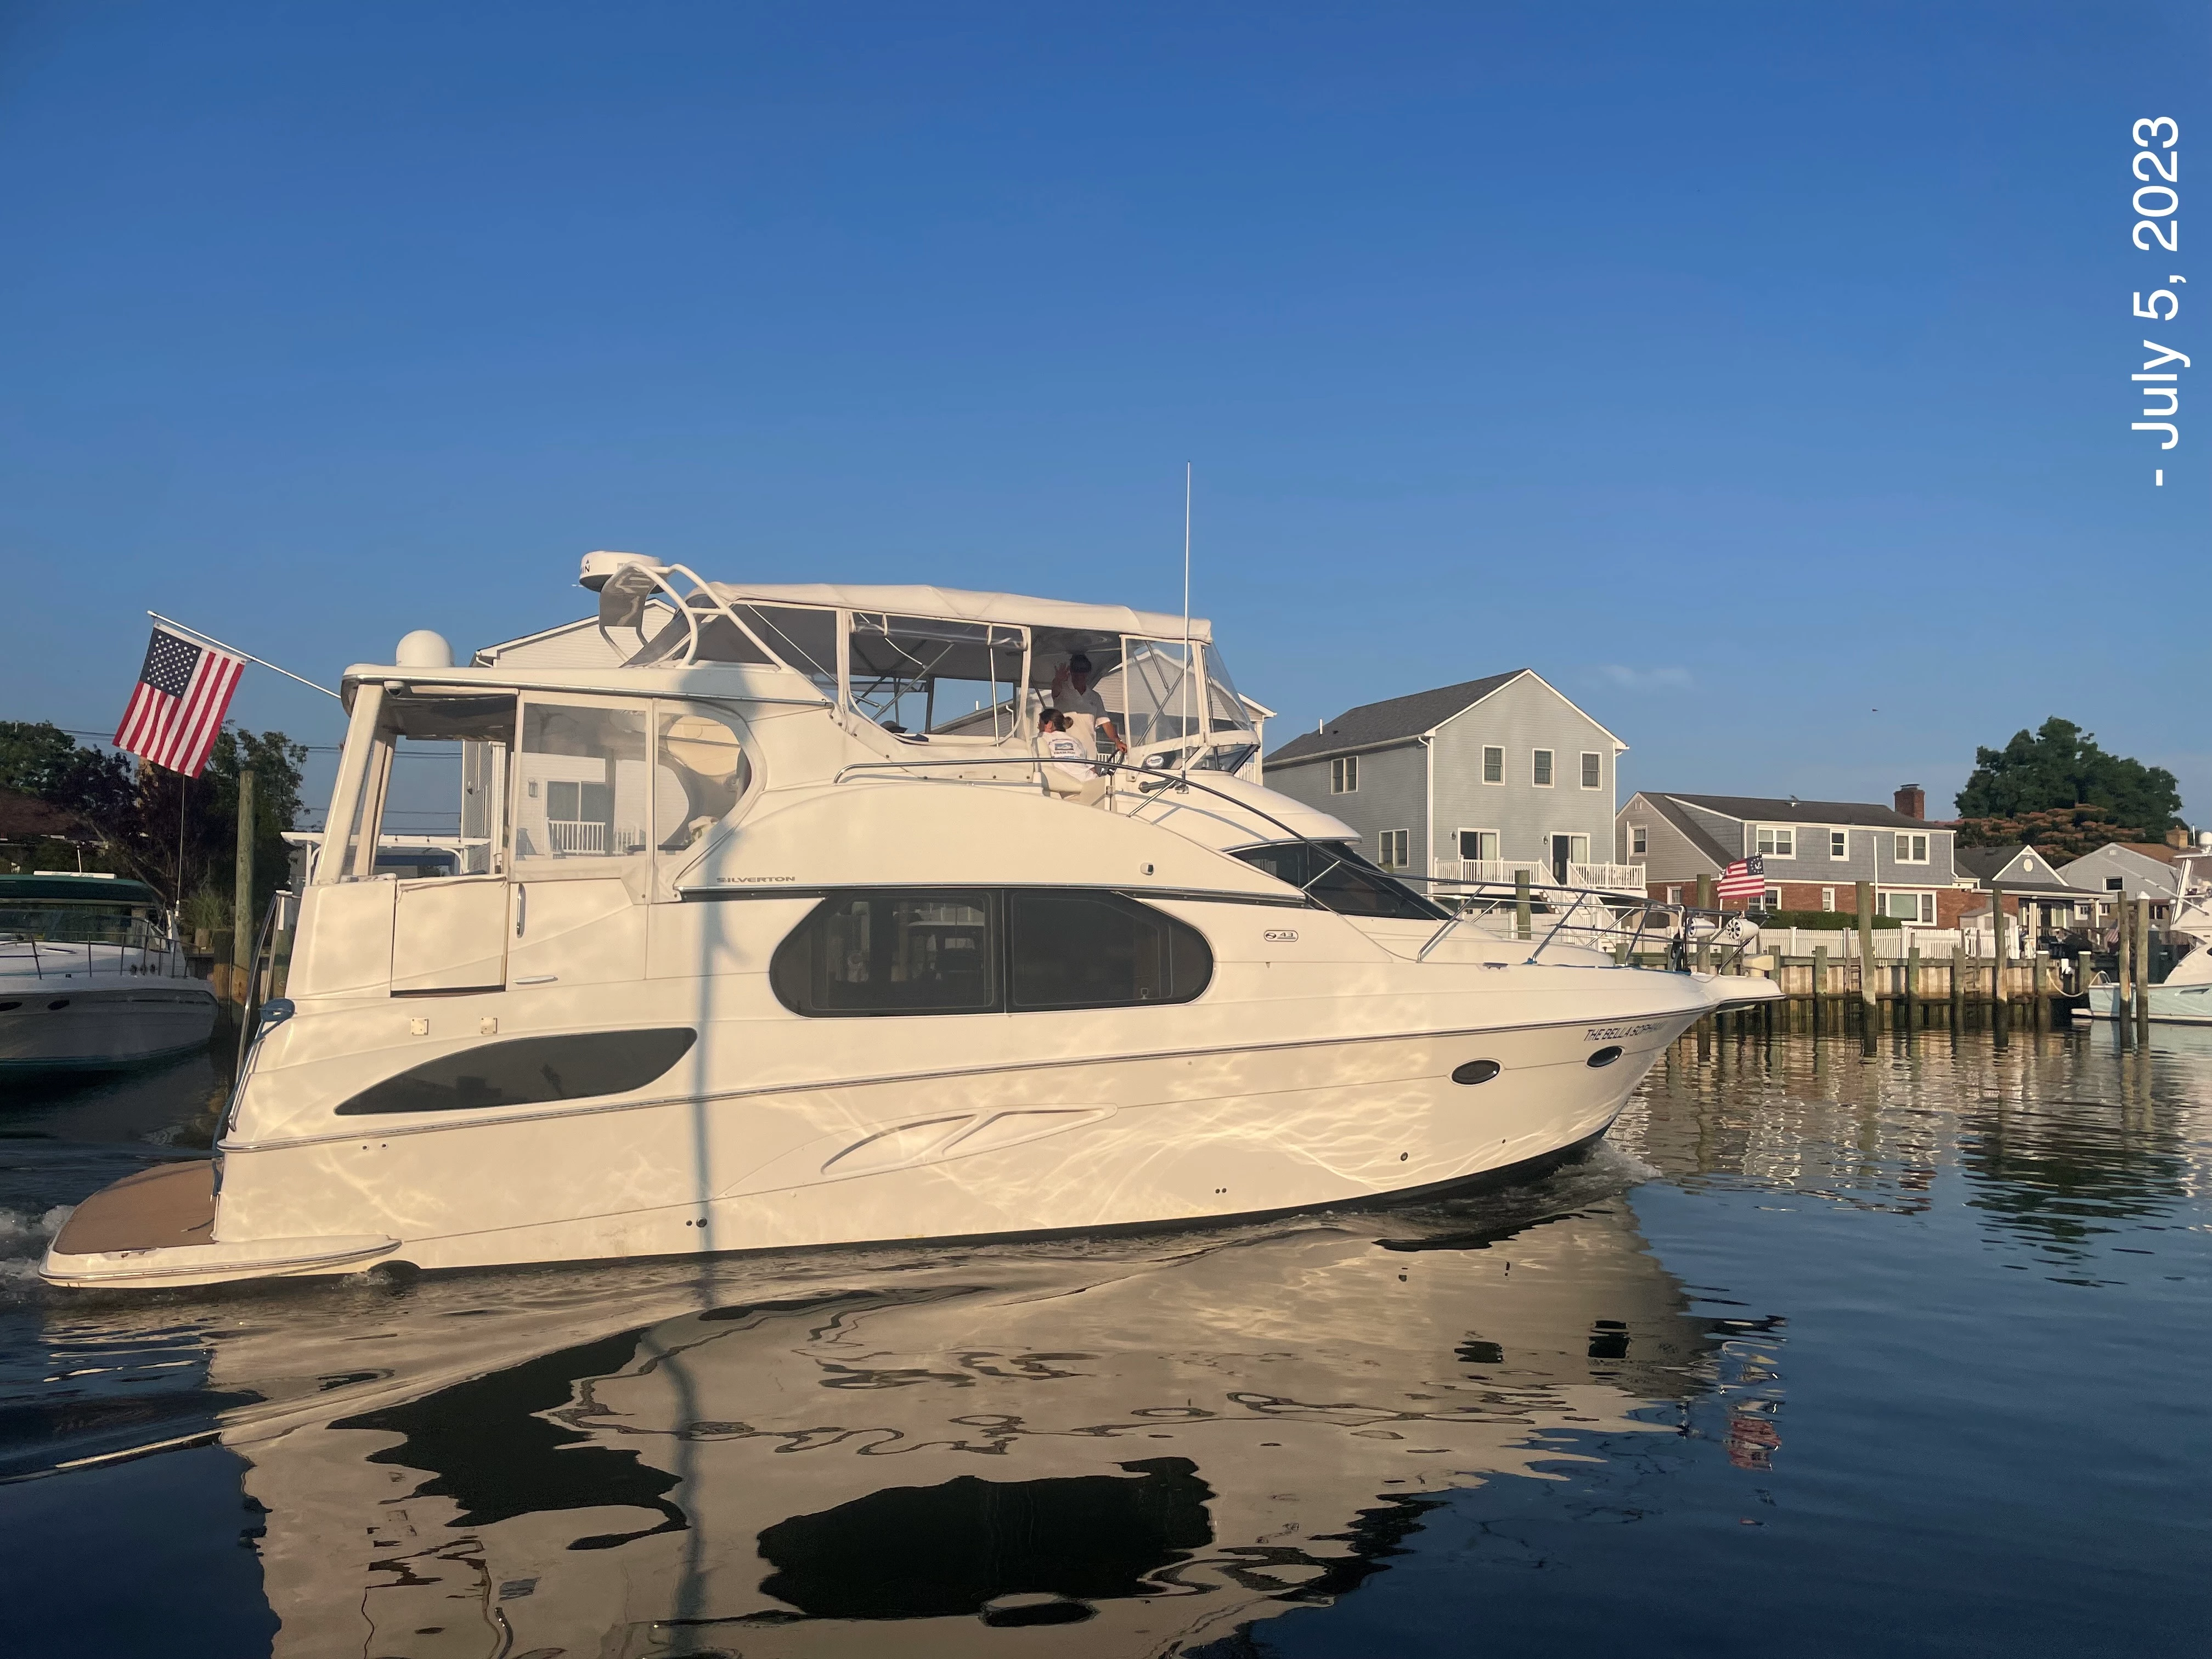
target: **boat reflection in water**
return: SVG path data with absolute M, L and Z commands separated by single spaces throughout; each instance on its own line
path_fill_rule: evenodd
M 1712 1376 L 1712 1339 L 1728 1322 L 1703 1320 L 1638 1237 L 1616 1172 L 1591 1166 L 1528 1192 L 1424 1210 L 1151 1239 L 430 1279 L 391 1292 L 385 1318 L 352 1287 L 343 1320 L 274 1319 L 217 1342 L 210 1382 L 264 1396 L 226 1426 L 267 1524 L 259 1543 L 281 1656 L 788 1654 L 1171 1653 L 1356 1589 L 1420 1524 L 1437 1492 L 1559 1463 L 1559 1431 L 1672 1433 Z

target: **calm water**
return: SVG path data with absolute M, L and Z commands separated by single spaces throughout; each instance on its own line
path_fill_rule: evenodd
M 1540 1184 L 1462 1202 L 1096 1244 L 836 1253 L 726 1264 L 580 1269 L 100 1299 L 48 1296 L 30 1273 L 59 1206 L 155 1157 L 213 1086 L 208 1065 L 9 1100 L 0 1126 L 0 1617 L 19 1652 L 409 1656 L 971 1655 L 2202 1654 L 2212 1642 L 2212 1033 L 2169 1032 L 2124 1053 L 2108 1033 L 2019 1039 L 2008 1055 L 1936 1033 L 1866 1059 L 1851 1042 L 1674 1051 L 1598 1156 Z

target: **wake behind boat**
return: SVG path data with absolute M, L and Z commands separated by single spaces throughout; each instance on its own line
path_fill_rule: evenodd
M 1358 1203 L 1545 1167 L 1603 1133 L 1666 1045 L 1716 1006 L 1771 997 L 1771 982 L 1620 967 L 1605 949 L 1490 933 L 1365 862 L 1347 826 L 1253 781 L 1257 739 L 1203 619 L 939 587 L 744 586 L 623 554 L 585 560 L 613 666 L 456 665 L 436 635 L 410 635 L 392 662 L 347 671 L 348 728 L 322 853 L 301 903 L 288 997 L 264 1016 L 212 1164 L 152 1170 L 93 1196 L 56 1237 L 43 1273 L 64 1285 L 181 1284 L 407 1264 L 430 1268 L 1144 1226 Z M 467 744 L 465 873 L 404 880 L 375 868 L 387 781 L 410 744 Z M 1086 744 L 1072 756 L 1039 718 L 1048 696 Z

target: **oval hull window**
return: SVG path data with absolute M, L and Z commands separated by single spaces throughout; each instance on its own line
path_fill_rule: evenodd
M 1501 1067 L 1498 1062 L 1490 1060 L 1476 1060 L 1461 1065 L 1449 1074 L 1455 1084 L 1472 1085 L 1487 1082 L 1500 1074 Z
M 1593 1069 L 1604 1067 L 1612 1064 L 1621 1057 L 1623 1050 L 1620 1045 L 1609 1045 L 1596 1051 L 1588 1058 L 1586 1064 Z
M 659 1028 L 514 1038 L 464 1048 L 419 1064 L 362 1091 L 334 1109 L 340 1115 L 441 1111 L 551 1103 L 623 1093 L 646 1086 L 668 1072 L 694 1045 L 697 1033 L 690 1028 Z

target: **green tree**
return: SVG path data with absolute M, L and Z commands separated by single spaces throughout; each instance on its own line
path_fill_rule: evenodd
M 217 736 L 205 770 L 193 781 L 119 754 L 85 747 L 51 723 L 0 722 L 0 784 L 78 812 L 108 838 L 108 851 L 122 871 L 145 880 L 174 901 L 204 885 L 228 896 L 234 882 L 239 778 L 245 766 L 255 770 L 255 878 L 252 915 L 256 919 L 288 872 L 289 848 L 281 837 L 297 820 L 306 749 L 279 732 L 252 732 L 228 726 Z
M 2178 818 L 2181 803 L 2177 781 L 2169 771 L 2106 752 L 2088 732 L 2071 722 L 2052 716 L 2033 734 L 2022 729 L 2001 750 L 1977 747 L 1977 767 L 1954 799 L 1955 809 L 1961 818 L 2010 820 L 2037 813 L 2096 807 L 2098 817 L 2142 833 L 2135 838 L 2157 841 Z

